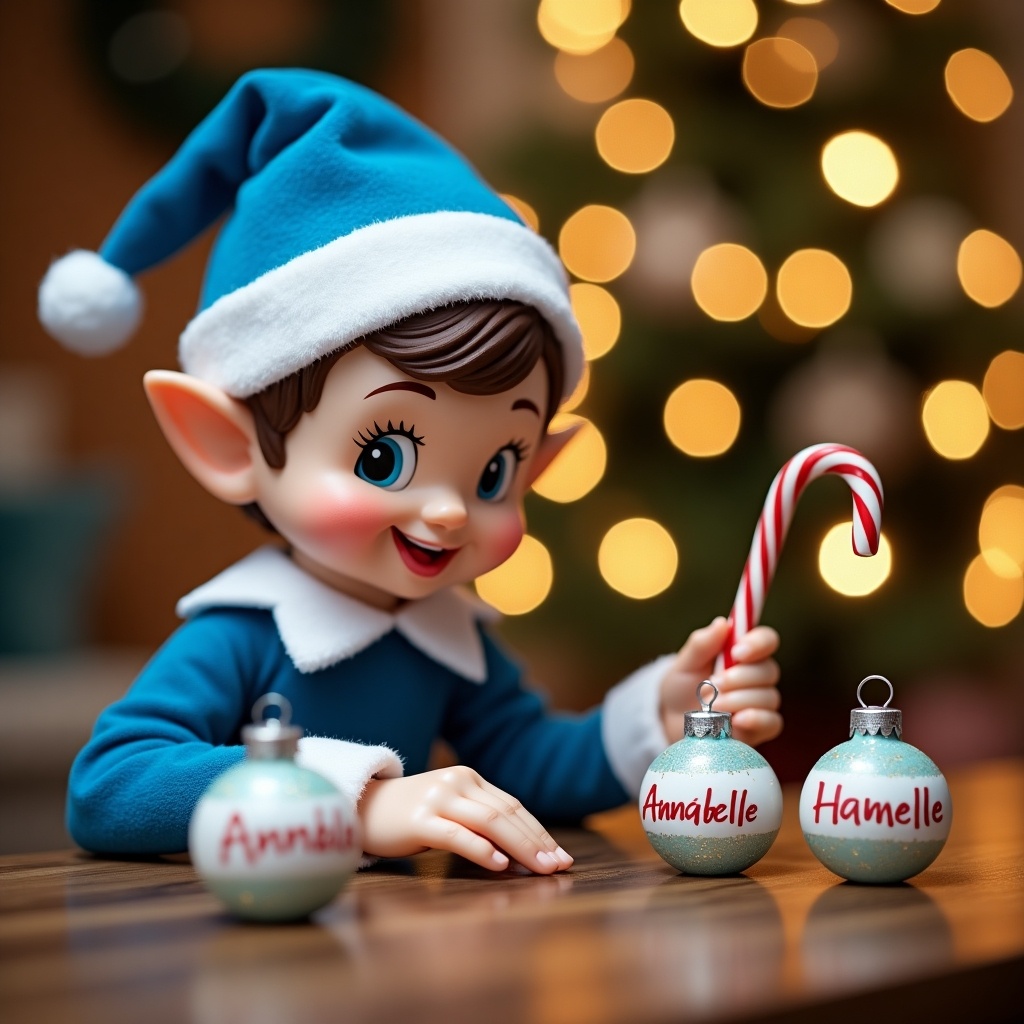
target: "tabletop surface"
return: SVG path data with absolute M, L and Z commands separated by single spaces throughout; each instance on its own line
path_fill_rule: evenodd
M 274 1022 L 320 1020 L 537 1022 L 783 1021 L 904 1020 L 1019 1020 L 1024 1002 L 1024 762 L 1004 760 L 949 774 L 955 818 L 949 842 L 934 864 L 908 884 L 874 887 L 843 883 L 813 859 L 799 831 L 796 790 L 787 789 L 783 831 L 766 857 L 740 877 L 682 877 L 651 852 L 632 807 L 596 817 L 583 829 L 555 830 L 577 862 L 568 874 L 541 878 L 511 870 L 497 876 L 438 851 L 378 866 L 351 879 L 338 899 L 306 923 L 282 926 L 237 923 L 224 913 L 184 860 L 112 861 L 72 851 L 0 857 L 0 1004 L 4 1021 Z

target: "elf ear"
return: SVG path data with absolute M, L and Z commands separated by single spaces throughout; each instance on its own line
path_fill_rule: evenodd
M 144 375 L 144 388 L 164 436 L 187 470 L 215 497 L 232 504 L 246 504 L 257 499 L 253 452 L 256 440 L 254 423 L 247 407 L 212 384 L 179 372 L 154 370 Z
M 548 431 L 541 440 L 538 450 L 529 467 L 526 484 L 527 488 L 531 487 L 534 483 L 576 435 L 583 426 L 582 422 L 576 422 L 557 432 Z

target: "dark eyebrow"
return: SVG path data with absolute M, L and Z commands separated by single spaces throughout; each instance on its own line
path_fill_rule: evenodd
M 536 404 L 531 400 L 524 398 L 519 398 L 512 405 L 512 411 L 519 409 L 526 409 L 531 411 L 539 417 L 540 417 L 540 412 Z
M 398 390 L 405 390 L 420 394 L 432 400 L 436 400 L 436 394 L 434 390 L 428 386 L 422 383 L 410 381 L 398 381 L 378 388 L 364 396 L 364 400 L 376 395 L 386 392 Z

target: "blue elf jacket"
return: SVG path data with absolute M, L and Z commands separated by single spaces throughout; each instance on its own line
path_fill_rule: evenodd
M 390 613 L 372 608 L 313 579 L 276 548 L 262 548 L 183 599 L 177 609 L 186 620 L 155 655 L 123 698 L 104 711 L 70 772 L 67 824 L 74 841 L 94 852 L 121 854 L 171 853 L 187 849 L 187 825 L 196 802 L 215 777 L 244 759 L 240 734 L 258 697 L 273 690 L 291 701 L 294 720 L 306 729 L 296 760 L 328 777 L 356 803 L 368 779 L 426 771 L 434 739 L 444 738 L 460 761 L 517 798 L 541 820 L 575 820 L 635 798 L 646 766 L 667 744 L 657 716 L 657 688 L 667 660 L 647 666 L 613 689 L 600 707 L 581 714 L 550 714 L 539 697 L 521 686 L 521 672 L 481 626 L 490 611 L 459 591 L 449 589 Z

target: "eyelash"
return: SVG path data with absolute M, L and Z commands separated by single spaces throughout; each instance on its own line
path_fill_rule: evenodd
M 424 446 L 424 438 L 420 435 L 416 435 L 414 425 L 406 428 L 403 420 L 396 428 L 390 419 L 384 429 L 375 420 L 372 429 L 368 428 L 366 432 L 360 430 L 358 439 L 352 439 L 361 450 L 382 437 L 389 435 L 400 434 L 406 436 L 418 446 Z
M 528 444 L 522 440 L 513 440 L 502 447 L 512 451 L 518 463 L 520 463 L 529 455 L 530 449 Z

